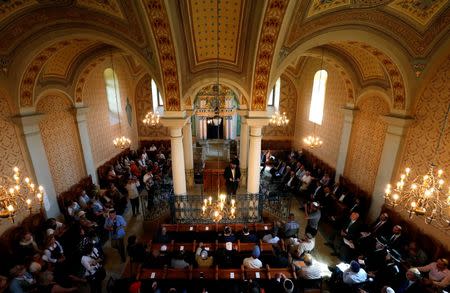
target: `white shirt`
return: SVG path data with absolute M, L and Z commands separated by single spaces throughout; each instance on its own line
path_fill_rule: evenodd
M 277 244 L 279 241 L 280 240 L 278 236 L 272 237 L 272 235 L 270 234 L 266 234 L 268 235 L 263 236 L 262 241 L 268 243 L 273 244 Z
M 444 288 L 450 285 L 450 272 L 447 268 L 443 269 L 445 270 L 439 271 L 436 265 L 436 262 L 434 262 L 422 267 L 418 267 L 419 271 L 424 272 L 429 272 L 429 277 L 433 282 L 433 283 L 439 287 Z
M 262 262 L 258 259 L 256 257 L 256 259 L 252 257 L 248 257 L 243 260 L 243 264 L 245 268 L 252 269 L 260 269 L 262 266 Z
M 353 272 L 350 268 L 343 272 L 343 282 L 347 284 L 355 284 L 359 283 L 364 282 L 367 280 L 367 274 L 365 270 L 361 268 L 360 269 L 358 273 Z
M 310 239 L 309 242 L 303 241 L 298 244 L 294 249 L 298 251 L 298 255 L 302 255 L 305 252 L 311 251 L 314 249 L 315 245 L 315 239 L 313 238 L 314 239 Z
M 136 182 L 128 182 L 126 186 L 127 192 L 128 190 L 128 195 L 130 199 L 134 199 L 138 197 L 139 197 L 139 193 L 137 189 L 137 185 Z
M 232 175 L 232 179 L 235 180 L 235 169 L 233 168 L 231 168 Z
M 156 146 L 152 145 L 149 149 L 149 151 L 153 152 L 157 150 Z
M 93 251 L 90 255 L 86 255 L 82 256 L 81 261 L 82 266 L 86 269 L 85 273 L 85 277 L 86 276 L 94 275 L 96 272 L 101 266 L 100 264 L 96 263 L 96 261 L 99 257 L 99 254 L 97 249 L 93 247 Z
M 314 260 L 311 266 L 307 266 L 301 267 L 301 268 L 298 272 L 300 276 L 300 278 L 305 279 L 319 279 L 321 276 L 321 269 L 319 265 Z
M 311 182 L 312 181 L 312 177 L 310 175 L 306 175 L 306 174 L 302 177 L 301 182 L 302 180 L 302 185 L 301 189 L 304 190 L 306 190 Z

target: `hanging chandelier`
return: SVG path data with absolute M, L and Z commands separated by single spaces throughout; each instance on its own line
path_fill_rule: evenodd
M 116 76 L 113 59 L 113 55 L 111 51 L 111 64 L 113 75 L 114 91 L 117 109 L 117 112 L 119 124 L 119 131 L 122 132 L 121 120 L 120 113 L 119 109 L 120 109 L 118 100 L 117 89 L 116 80 Z M 113 139 L 113 141 L 114 147 L 122 149 L 125 149 L 131 146 L 131 140 L 127 137 L 122 135 Z
M 208 117 L 207 119 L 207 123 L 209 124 L 213 124 L 215 126 L 219 126 L 222 121 L 222 117 L 220 117 L 220 111 L 218 105 L 214 110 L 214 116 L 212 117 Z M 217 99 L 218 101 L 218 98 Z
M 143 123 L 148 126 L 155 126 L 159 124 L 160 120 L 160 116 L 157 112 L 153 113 L 151 111 L 146 114 L 144 120 L 143 118 Z
M 235 219 L 236 213 L 236 205 L 235 199 L 231 199 L 228 203 L 227 196 L 224 194 L 219 194 L 216 201 L 213 201 L 212 195 L 207 199 L 205 198 L 203 202 L 202 209 L 202 217 L 209 219 L 212 219 L 215 223 L 220 222 L 223 218 L 231 220 Z
M 440 229 L 450 230 L 450 187 L 444 187 L 445 181 L 443 177 L 444 171 L 436 168 L 436 165 L 432 163 L 427 173 L 413 178 L 410 174 L 412 169 L 407 167 L 404 173 L 400 175 L 400 180 L 394 186 L 388 184 L 385 191 L 385 204 L 394 208 L 408 212 L 410 220 L 416 215 L 424 217 L 425 223 L 430 224 Z M 450 110 L 450 102 L 445 117 L 445 119 L 440 134 L 435 152 L 435 160 L 438 153 L 441 141 L 444 135 L 447 121 Z
M 303 141 L 307 147 L 312 148 L 310 149 L 318 148 L 322 146 L 323 142 L 320 138 L 320 137 L 316 135 L 316 125 L 314 122 L 313 134 L 308 136 L 303 139 Z
M 271 125 L 278 126 L 285 126 L 289 123 L 289 119 L 288 119 L 286 114 L 284 111 L 281 115 L 278 111 L 274 114 L 273 114 L 269 122 Z
M 5 180 L 5 182 L 0 182 L 0 218 L 10 218 L 11 222 L 14 223 L 15 214 L 24 212 L 27 209 L 31 215 L 34 205 L 35 207 L 37 202 L 42 211 L 43 203 L 44 188 L 41 186 L 37 186 L 27 177 L 21 179 L 20 172 L 18 166 L 13 168 L 14 173 L 13 177 Z

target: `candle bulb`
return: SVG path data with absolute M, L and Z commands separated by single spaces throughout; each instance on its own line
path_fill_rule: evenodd
M 405 170 L 407 176 L 408 174 L 409 176 L 409 174 L 411 170 L 408 166 Z
M 18 167 L 14 167 L 13 170 L 16 174 L 17 173 L 19 172 L 19 168 Z
M 211 195 L 208 199 L 209 201 L 209 205 L 213 204 L 212 203 L 212 198 Z

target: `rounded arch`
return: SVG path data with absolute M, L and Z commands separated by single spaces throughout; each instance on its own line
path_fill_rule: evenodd
M 414 89 L 415 83 L 415 76 L 411 69 L 409 54 L 402 48 L 400 44 L 396 43 L 392 39 L 361 28 L 345 28 L 335 31 L 325 31 L 299 44 L 280 62 L 277 68 L 273 70 L 272 77 L 277 76 L 282 72 L 299 56 L 312 48 L 334 42 L 344 41 L 359 42 L 377 49 L 377 53 L 385 54 L 398 69 L 403 84 L 404 92 L 401 103 L 405 103 L 403 109 L 398 109 L 399 112 L 405 112 L 409 110 L 411 105 L 411 100 L 410 96 Z
M 191 100 L 190 106 L 193 106 L 194 99 L 198 92 L 205 86 L 213 84 L 217 84 L 217 78 L 213 78 L 205 78 L 198 81 L 191 85 L 183 96 L 182 100 L 182 104 L 186 106 L 186 101 Z M 220 78 L 219 83 L 227 86 L 235 92 L 238 96 L 238 101 L 240 109 L 246 109 L 242 107 L 248 107 L 248 94 L 246 90 L 237 82 L 233 81 L 234 80 L 224 78 Z
M 17 92 L 18 90 L 18 104 L 23 112 L 25 108 L 34 106 L 34 90 L 37 78 L 45 63 L 57 49 L 58 45 L 63 47 L 67 42 L 79 39 L 92 39 L 115 47 L 123 51 L 136 57 L 146 70 L 153 73 L 156 70 L 152 68 L 151 63 L 147 58 L 144 51 L 128 42 L 116 35 L 90 29 L 83 27 L 71 27 L 73 28 L 58 29 L 50 34 L 47 34 L 41 37 L 28 42 L 25 42 L 11 64 L 11 68 L 17 68 L 17 74 L 16 79 L 18 83 Z M 28 93 L 24 93 L 22 87 L 23 83 L 27 83 Z M 31 65 L 35 60 L 38 64 Z M 28 72 L 31 76 L 26 76 Z M 25 101 L 21 100 L 25 97 Z
M 392 100 L 389 95 L 384 88 L 377 86 L 369 86 L 362 89 L 359 94 L 356 98 L 355 101 L 355 105 L 357 106 L 361 104 L 363 100 L 364 100 L 369 97 L 377 96 L 381 98 L 388 105 L 389 111 L 389 112 L 393 112 L 393 107 Z
M 65 99 L 69 101 L 72 106 L 76 105 L 75 104 L 73 99 L 66 91 L 66 89 L 59 87 L 51 87 L 49 88 L 43 89 L 36 97 L 34 108 L 36 109 L 38 108 L 37 106 L 39 102 L 49 96 L 57 96 Z

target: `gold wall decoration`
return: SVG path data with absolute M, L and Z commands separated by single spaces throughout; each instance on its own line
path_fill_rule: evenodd
M 97 10 L 109 15 L 124 19 L 124 17 L 119 5 L 118 0 L 98 1 L 100 0 L 77 0 L 77 5 L 81 7 L 86 7 L 95 10 Z
M 36 108 L 37 111 L 46 115 L 40 122 L 39 126 L 54 186 L 57 194 L 62 193 L 87 175 L 86 174 L 76 121 L 76 119 L 72 111 L 72 103 L 66 98 L 60 96 L 53 95 L 42 98 L 38 102 Z
M 405 15 L 407 20 L 412 20 L 425 27 L 430 24 L 433 18 L 441 12 L 447 6 L 448 8 L 448 0 L 435 0 L 429 1 L 407 0 L 393 0 L 387 7 L 391 8 L 393 11 L 397 12 L 401 15 Z
M 400 172 L 408 165 L 417 174 L 425 174 L 428 170 L 431 162 L 433 161 L 435 149 L 438 141 L 440 128 L 442 125 L 446 107 L 450 101 L 450 55 L 443 60 L 439 68 L 428 82 L 426 88 L 419 94 L 417 104 L 414 110 L 414 115 L 415 119 L 408 129 L 399 167 Z M 438 166 L 442 166 L 448 173 L 448 166 L 450 166 L 450 128 L 448 124 L 442 139 L 441 146 L 434 162 Z M 447 183 L 450 178 L 450 174 L 444 172 L 443 176 Z
M 334 1 L 328 0 L 311 0 L 310 6 L 307 15 L 308 18 L 315 15 L 329 11 L 331 11 L 335 9 L 343 6 L 347 6 L 351 4 L 351 0 L 332 0 Z
M 154 112 L 152 101 L 151 81 L 151 77 L 149 74 L 145 74 L 139 81 L 136 86 L 135 93 L 135 100 L 137 121 L 138 133 L 139 139 L 147 137 L 162 137 L 166 138 L 170 136 L 168 128 L 161 125 L 161 124 L 151 127 L 149 127 L 142 122 L 145 117 L 146 113 L 150 112 L 150 111 Z
M 374 185 L 377 174 L 387 128 L 387 123 L 382 120 L 381 115 L 385 115 L 389 113 L 389 107 L 382 97 L 375 96 L 370 96 L 363 99 L 358 105 L 358 110 L 355 115 L 352 128 L 344 173 L 345 177 L 369 194 L 373 192 Z
M 82 72 L 78 77 L 75 89 L 75 102 L 78 103 L 82 103 L 83 101 L 83 92 L 84 86 L 87 80 L 87 77 L 96 66 L 104 61 L 105 61 L 105 57 L 102 57 L 97 60 L 95 60 L 91 61 L 87 66 L 86 65 Z
M 275 47 L 277 42 L 278 36 L 289 0 L 270 0 L 267 5 L 260 34 L 253 78 L 252 95 L 251 110 L 262 111 L 266 109 L 269 79 Z
M 170 25 L 166 9 L 163 0 L 145 0 L 145 5 L 148 18 L 154 35 L 159 56 L 159 61 L 162 74 L 164 93 L 164 108 L 169 111 L 177 111 L 181 110 L 180 95 L 176 54 L 172 38 Z

